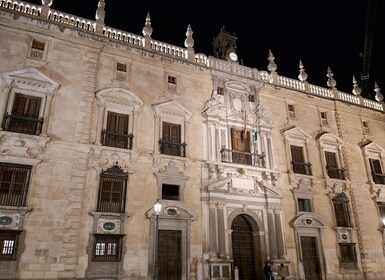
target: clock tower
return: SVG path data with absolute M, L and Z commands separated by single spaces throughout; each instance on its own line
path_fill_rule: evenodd
M 213 41 L 214 55 L 217 58 L 226 60 L 236 62 L 238 61 L 238 57 L 236 51 L 237 48 L 236 43 L 237 38 L 229 32 L 225 30 L 225 29 L 224 25 L 221 29 L 220 33 L 215 37 Z

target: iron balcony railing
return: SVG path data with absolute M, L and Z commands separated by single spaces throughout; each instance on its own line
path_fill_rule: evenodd
M 40 135 L 42 129 L 43 121 L 44 123 L 44 118 L 32 118 L 21 116 L 11 115 L 7 113 L 5 113 L 3 120 L 2 127 L 4 131 L 7 131 L 19 133 L 35 135 Z
M 372 174 L 373 180 L 375 184 L 385 184 L 385 174 L 373 173 Z
M 292 165 L 293 171 L 294 173 L 308 175 L 312 175 L 311 164 L 311 163 L 300 162 L 292 161 Z
M 344 169 L 335 167 L 331 167 L 327 166 L 326 169 L 327 169 L 327 173 L 329 177 L 329 178 L 342 180 L 346 180 L 345 171 Z
M 108 132 L 104 128 L 101 133 L 101 142 L 103 146 L 115 147 L 117 148 L 132 149 L 133 138 L 133 134 L 121 134 L 112 132 Z
M 221 161 L 224 162 L 242 164 L 246 165 L 250 165 L 260 167 L 266 167 L 265 164 L 265 160 L 266 154 L 264 153 L 260 154 L 240 151 L 222 148 L 220 151 L 221 157 Z
M 178 143 L 172 142 L 165 140 L 161 139 L 159 140 L 160 148 L 160 152 L 161 154 L 177 156 L 182 157 L 186 157 L 186 148 L 187 144 L 185 143 Z

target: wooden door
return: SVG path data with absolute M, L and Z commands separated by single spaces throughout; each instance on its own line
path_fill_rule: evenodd
M 182 279 L 182 272 L 181 263 L 182 265 L 181 256 L 181 248 L 182 232 L 173 230 L 158 230 L 159 237 L 158 248 L 158 270 L 159 280 L 178 280 Z
M 305 280 L 320 280 L 322 279 L 321 275 L 319 259 L 317 254 L 316 237 L 310 237 L 302 236 L 301 239 L 302 256 L 305 275 Z

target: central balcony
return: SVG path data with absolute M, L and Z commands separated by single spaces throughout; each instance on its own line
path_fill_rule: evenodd
M 265 160 L 266 154 L 262 153 L 262 154 L 253 153 L 227 149 L 222 148 L 220 152 L 221 154 L 221 162 L 234 163 L 254 166 L 266 168 L 265 162 Z

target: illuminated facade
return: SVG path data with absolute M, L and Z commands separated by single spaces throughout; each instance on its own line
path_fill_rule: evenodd
M 185 46 L 179 47 L 152 39 L 151 17 L 146 17 L 142 36 L 104 26 L 104 1 L 99 1 L 95 20 L 84 19 L 51 9 L 52 0 L 43 0 L 41 6 L 18 1 L 0 1 L 0 35 L 7 40 L 0 40 L 0 112 L 1 120 L 0 143 L 0 279 L 153 279 L 156 255 L 159 279 L 262 279 L 266 260 L 284 263 L 292 280 L 385 279 L 385 163 L 384 104 L 379 85 L 374 90 L 376 101 L 363 98 L 356 82 L 352 86 L 352 94 L 339 91 L 330 68 L 326 88 L 308 83 L 304 66 L 300 63 L 298 80 L 278 75 L 273 53 L 269 52 L 267 70 L 259 70 L 240 65 L 236 53 L 236 38 L 223 29 L 214 40 L 214 57 L 194 52 L 193 30 L 187 26 Z M 163 206 L 158 216 L 152 207 L 158 198 Z

